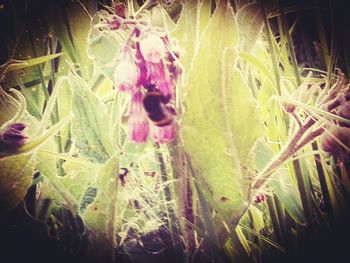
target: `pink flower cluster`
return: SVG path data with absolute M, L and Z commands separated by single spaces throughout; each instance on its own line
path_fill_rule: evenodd
M 126 19 L 119 15 L 110 22 L 110 28 L 114 30 L 125 30 L 131 33 L 118 54 L 114 74 L 114 79 L 116 86 L 120 92 L 126 92 L 131 94 L 131 100 L 129 124 L 129 136 L 132 141 L 138 143 L 143 143 L 147 141 L 149 134 L 155 142 L 164 143 L 168 142 L 174 138 L 175 132 L 175 125 L 174 121 L 166 122 L 155 121 L 148 116 L 160 115 L 159 119 L 175 115 L 175 110 L 169 110 L 172 106 L 174 102 L 176 85 L 181 75 L 182 70 L 178 62 L 179 53 L 166 31 L 131 19 Z M 147 110 L 145 109 L 144 102 L 145 97 L 153 94 L 157 95 L 154 100 L 149 100 L 150 102 L 155 101 L 155 105 L 148 105 Z

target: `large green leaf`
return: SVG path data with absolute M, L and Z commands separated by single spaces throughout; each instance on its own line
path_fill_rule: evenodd
M 72 126 L 72 138 L 75 142 L 80 154 L 84 156 L 87 156 L 92 158 L 98 162 L 102 162 L 108 159 L 108 156 L 111 156 L 113 151 L 112 147 L 111 138 L 109 131 L 109 124 L 110 118 L 107 114 L 106 109 L 104 105 L 89 88 L 84 79 L 78 76 L 75 72 L 70 72 L 68 79 L 72 92 L 72 110 L 75 116 Z
M 189 154 L 195 171 L 209 187 L 207 194 L 211 193 L 224 219 L 236 224 L 245 209 L 248 188 L 243 179 L 251 167 L 250 151 L 255 141 L 261 135 L 261 127 L 257 110 L 257 106 L 248 88 L 242 78 L 239 71 L 234 66 L 236 55 L 233 48 L 238 44 L 237 36 L 238 32 L 232 10 L 225 1 L 221 1 L 208 25 L 201 41 L 198 53 L 194 59 L 192 70 L 189 77 L 188 94 L 185 100 L 185 111 L 182 122 L 182 135 L 185 149 Z

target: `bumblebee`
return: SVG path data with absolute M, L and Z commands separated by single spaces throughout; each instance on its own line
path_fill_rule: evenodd
M 174 108 L 170 104 L 170 96 L 163 95 L 160 91 L 154 90 L 148 91 L 145 95 L 143 101 L 143 106 L 147 114 L 149 120 L 155 125 L 159 127 L 170 125 L 173 121 L 176 114 Z

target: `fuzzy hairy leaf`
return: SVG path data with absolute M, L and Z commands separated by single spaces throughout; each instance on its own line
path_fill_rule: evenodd
M 190 71 L 193 63 L 193 58 L 196 53 L 198 48 L 198 44 L 204 31 L 208 24 L 210 20 L 211 14 L 211 8 L 210 1 L 204 1 L 197 0 L 193 1 L 185 1 L 183 4 L 181 14 L 176 26 L 175 30 L 171 32 L 172 37 L 177 39 L 181 48 L 181 55 L 179 60 L 185 71 Z M 188 76 L 184 75 L 184 81 L 187 85 Z M 180 96 L 184 95 L 182 90 L 178 92 Z
M 43 63 L 47 62 L 58 57 L 62 55 L 64 53 L 59 53 L 55 54 L 52 54 L 44 56 L 42 56 L 26 60 L 21 63 L 17 63 L 11 64 L 8 66 L 7 71 L 8 72 L 24 69 L 30 67 Z
M 111 139 L 109 135 L 109 121 L 110 117 L 107 115 L 105 106 L 102 103 L 89 88 L 85 81 L 75 73 L 71 72 L 68 78 L 69 83 L 72 90 L 72 110 L 75 116 L 72 126 L 72 139 L 75 141 L 81 155 L 93 158 L 95 161 L 100 162 L 106 161 L 113 151 L 112 146 Z
M 101 19 L 109 16 L 106 11 L 99 11 L 93 18 L 91 22 L 91 27 L 88 36 L 87 54 L 90 59 L 93 60 L 98 69 L 100 69 L 104 76 L 111 80 L 115 79 L 113 77 L 115 65 L 114 64 L 116 56 L 120 47 L 123 42 L 123 37 L 112 31 L 107 33 L 100 30 L 97 26 L 98 23 L 101 23 Z
M 221 212 L 221 216 L 227 221 L 236 224 L 245 207 L 246 193 L 248 189 L 243 180 L 245 172 L 241 167 L 251 167 L 250 151 L 262 131 L 257 112 L 257 106 L 239 72 L 234 66 L 236 55 L 234 48 L 238 42 L 237 37 L 238 32 L 232 11 L 225 1 L 220 1 L 219 5 L 210 21 L 201 41 L 198 54 L 194 59 L 192 70 L 189 77 L 188 94 L 185 100 L 186 110 L 183 117 L 182 132 L 185 150 L 189 155 L 196 173 L 201 176 L 209 187 L 207 194 L 211 193 Z
M 264 24 L 263 17 L 263 13 L 259 2 L 253 1 L 248 4 L 242 7 L 237 13 L 237 21 L 239 26 L 240 32 L 240 43 L 241 49 L 248 52 L 253 49 L 257 41 L 260 36 Z

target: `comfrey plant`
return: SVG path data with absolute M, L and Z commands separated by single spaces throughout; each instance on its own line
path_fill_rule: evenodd
M 118 53 L 114 77 L 115 85 L 120 92 L 125 92 L 131 94 L 131 100 L 129 124 L 129 136 L 132 141 L 136 143 L 143 143 L 147 141 L 149 134 L 154 142 L 163 143 L 168 142 L 174 138 L 175 134 L 175 124 L 173 120 L 176 114 L 174 107 L 176 85 L 182 73 L 181 67 L 178 61 L 179 53 L 174 42 L 169 36 L 168 32 L 163 28 L 159 28 L 155 27 L 150 24 L 133 19 L 125 18 L 125 10 L 119 8 L 116 16 L 108 22 L 110 29 L 115 30 L 122 30 L 125 32 L 130 32 L 128 37 Z
M 260 173 L 255 179 L 252 185 L 252 189 L 262 189 L 266 183 L 271 174 L 284 162 L 295 155 L 300 149 L 320 136 L 321 146 L 323 150 L 338 158 L 341 164 L 348 165 L 350 148 L 349 108 L 350 102 L 350 95 L 349 84 L 346 83 L 345 75 L 338 69 L 336 73 L 337 80 L 335 84 L 329 88 L 322 84 L 313 83 L 307 78 L 301 86 L 296 91 L 291 98 L 280 98 L 282 106 L 287 113 L 291 115 L 295 122 L 294 128 L 291 129 L 289 140 L 280 152 Z

